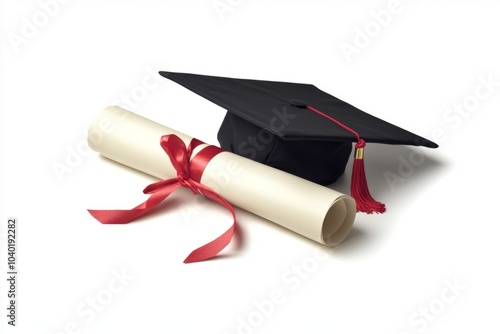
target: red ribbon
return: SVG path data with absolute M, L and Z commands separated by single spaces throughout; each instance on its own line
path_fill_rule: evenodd
M 200 183 L 201 178 L 205 168 L 208 163 L 212 158 L 223 150 L 214 146 L 208 146 L 204 148 L 190 161 L 192 151 L 203 142 L 193 138 L 187 148 L 182 140 L 175 135 L 166 135 L 161 137 L 160 144 L 169 157 L 173 166 L 177 172 L 177 177 L 156 182 L 147 186 L 142 192 L 152 195 L 146 201 L 130 210 L 88 210 L 91 215 L 103 224 L 123 224 L 128 223 L 144 215 L 163 201 L 174 191 L 181 186 L 188 188 L 195 194 L 202 194 L 211 200 L 220 204 L 228 209 L 231 213 L 233 217 L 233 225 L 225 232 L 217 238 L 210 242 L 192 251 L 184 261 L 186 263 L 202 261 L 216 256 L 219 252 L 227 246 L 231 240 L 236 226 L 236 218 L 235 211 L 231 204 L 221 197 L 213 190 Z

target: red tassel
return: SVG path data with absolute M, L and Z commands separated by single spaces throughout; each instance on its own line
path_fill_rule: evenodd
M 386 211 L 385 204 L 375 201 L 371 196 L 367 184 L 364 166 L 363 151 L 366 144 L 365 142 L 356 131 L 330 116 L 310 106 L 306 106 L 306 108 L 327 119 L 333 122 L 347 131 L 351 132 L 357 139 L 355 158 L 353 163 L 353 167 L 351 183 L 351 196 L 356 200 L 356 208 L 358 212 L 364 212 L 369 214 L 374 213 L 383 213 Z
M 384 213 L 386 209 L 384 204 L 373 199 L 369 191 L 365 173 L 363 154 L 365 143 L 362 139 L 359 139 L 356 145 L 355 155 L 353 165 L 351 184 L 351 196 L 356 200 L 356 208 L 358 212 L 364 212 L 369 214 L 374 213 Z

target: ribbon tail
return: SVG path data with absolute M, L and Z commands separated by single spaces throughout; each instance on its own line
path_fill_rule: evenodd
M 166 186 L 153 193 L 146 201 L 132 209 L 128 210 L 87 210 L 91 215 L 100 222 L 104 224 L 126 224 L 146 214 L 164 200 L 176 189 L 181 185 L 177 182 Z
M 229 229 L 220 236 L 214 240 L 202 246 L 191 252 L 188 256 L 184 261 L 184 263 L 200 262 L 214 257 L 228 245 L 232 238 L 234 232 L 235 224 L 233 224 Z
M 193 181 L 193 182 L 201 193 L 212 201 L 216 202 L 225 207 L 230 211 L 233 217 L 233 224 L 230 228 L 217 238 L 210 242 L 192 251 L 184 261 L 184 263 L 189 263 L 203 261 L 214 257 L 230 243 L 234 233 L 236 225 L 236 214 L 232 205 L 211 189 L 197 182 Z
M 136 210 L 90 210 L 89 208 L 88 212 L 96 219 L 100 222 L 104 224 L 125 224 L 130 222 L 144 214 L 143 210 L 138 209 Z

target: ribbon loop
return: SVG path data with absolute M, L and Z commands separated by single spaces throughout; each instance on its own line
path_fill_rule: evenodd
M 204 148 L 190 161 L 192 153 L 195 148 L 204 143 L 196 139 L 192 139 L 188 147 L 186 147 L 183 141 L 176 135 L 166 135 L 161 137 L 160 144 L 170 159 L 172 165 L 177 172 L 177 177 L 158 181 L 147 186 L 142 192 L 151 195 L 145 202 L 130 210 L 88 210 L 92 216 L 104 224 L 121 224 L 128 223 L 145 214 L 158 205 L 180 186 L 188 188 L 195 194 L 201 194 L 213 201 L 227 208 L 233 216 L 233 224 L 229 229 L 217 238 L 193 251 L 184 261 L 186 263 L 202 261 L 214 257 L 229 244 L 234 233 L 236 222 L 236 216 L 235 211 L 231 204 L 224 199 L 213 190 L 198 182 L 206 166 L 214 156 L 223 151 L 219 148 L 214 146 L 208 146 Z M 196 180 L 191 177 L 191 173 L 195 175 Z

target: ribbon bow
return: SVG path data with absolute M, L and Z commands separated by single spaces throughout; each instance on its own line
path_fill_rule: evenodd
M 166 135 L 161 137 L 160 144 L 169 157 L 173 166 L 177 172 L 177 177 L 156 182 L 149 185 L 142 192 L 152 195 L 146 201 L 132 209 L 128 210 L 88 210 L 91 215 L 103 224 L 123 224 L 128 223 L 144 215 L 159 204 L 178 188 L 182 186 L 188 188 L 195 194 L 202 194 L 211 200 L 220 204 L 228 209 L 231 213 L 233 217 L 233 225 L 224 233 L 212 241 L 192 251 L 184 261 L 186 263 L 202 261 L 216 256 L 219 252 L 227 246 L 231 240 L 236 226 L 236 216 L 235 211 L 231 204 L 224 199 L 213 190 L 200 183 L 201 177 L 205 168 L 208 163 L 214 156 L 223 151 L 219 148 L 214 146 L 208 146 L 204 148 L 190 161 L 192 151 L 203 142 L 193 138 L 187 148 L 182 140 L 177 135 Z

